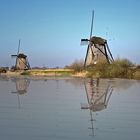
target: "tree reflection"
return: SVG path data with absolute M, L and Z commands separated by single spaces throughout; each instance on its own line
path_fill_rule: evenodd
M 93 137 L 95 135 L 94 128 L 95 130 L 93 122 L 95 121 L 94 116 L 93 118 L 93 113 L 99 111 L 106 109 L 109 102 L 109 100 L 113 91 L 113 87 L 107 80 L 93 79 L 87 79 L 89 80 L 85 80 L 84 83 L 87 99 L 88 104 L 82 104 L 81 109 L 88 109 L 90 110 L 90 114 L 91 128 L 90 128 L 92 131 L 92 135 Z

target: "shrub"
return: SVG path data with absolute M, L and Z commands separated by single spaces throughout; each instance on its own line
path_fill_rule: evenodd
M 84 64 L 82 60 L 75 60 L 75 62 L 74 62 L 69 66 L 66 67 L 72 69 L 76 72 L 82 72 L 80 71 L 84 70 Z
M 135 65 L 130 61 L 127 59 L 118 59 L 116 60 L 111 64 L 106 63 L 108 62 L 103 61 L 97 64 L 92 66 L 92 69 L 91 66 L 89 70 L 88 68 L 88 70 L 90 74 L 88 75 L 92 76 L 91 75 L 93 76 L 98 74 L 100 76 L 98 77 L 107 78 L 133 78 L 134 73 L 134 69 L 130 68 Z
M 134 66 L 134 64 L 129 60 L 125 58 L 123 59 L 117 58 L 113 63 L 114 65 L 118 65 L 118 66 L 127 68 L 130 67 Z

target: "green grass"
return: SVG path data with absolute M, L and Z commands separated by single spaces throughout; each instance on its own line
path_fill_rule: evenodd
M 69 70 L 65 69 L 67 70 L 63 69 L 65 70 L 59 69 L 54 69 L 50 70 L 35 70 L 25 71 L 20 74 L 23 75 L 36 75 L 51 76 L 64 76 L 62 77 L 71 76 L 73 74 L 73 70 Z

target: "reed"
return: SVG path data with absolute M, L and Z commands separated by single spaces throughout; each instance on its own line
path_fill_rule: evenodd
M 117 59 L 111 64 L 106 63 L 108 62 L 103 61 L 95 65 L 93 65 L 89 68 L 87 69 L 89 73 L 88 76 L 97 76 L 103 78 L 128 78 L 130 79 L 134 77 L 134 75 L 135 69 L 131 68 L 135 65 L 129 60 L 127 59 Z

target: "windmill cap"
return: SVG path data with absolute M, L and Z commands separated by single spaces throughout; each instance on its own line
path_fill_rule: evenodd
M 18 53 L 18 58 L 26 58 L 27 56 L 25 54 L 21 53 L 19 55 Z
M 99 37 L 94 36 L 90 38 L 90 42 L 94 43 L 93 44 L 103 45 L 108 41 L 100 37 Z

